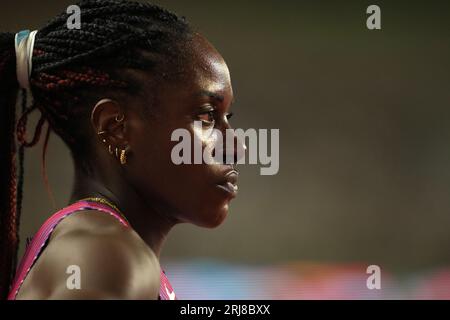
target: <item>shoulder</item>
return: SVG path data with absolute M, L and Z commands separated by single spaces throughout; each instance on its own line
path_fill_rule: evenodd
M 76 213 L 66 218 L 56 227 L 48 244 L 27 277 L 17 298 L 47 299 L 157 299 L 159 291 L 160 272 L 158 259 L 152 251 L 138 235 L 131 229 L 124 226 L 115 218 L 102 212 L 89 210 Z

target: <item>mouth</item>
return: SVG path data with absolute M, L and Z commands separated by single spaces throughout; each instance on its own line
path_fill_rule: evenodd
M 233 198 L 237 196 L 238 190 L 237 182 L 239 174 L 235 169 L 234 169 L 227 171 L 224 177 L 222 182 L 218 184 L 217 185 L 218 188 L 224 191 L 230 196 Z

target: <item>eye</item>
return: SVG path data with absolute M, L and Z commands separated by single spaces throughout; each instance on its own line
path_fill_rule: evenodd
M 198 115 L 198 119 L 204 123 L 202 124 L 208 125 L 206 126 L 211 126 L 215 124 L 215 111 L 213 110 L 208 110 L 210 111 L 206 111 Z
M 231 119 L 233 117 L 234 113 L 230 112 L 232 113 L 228 113 L 226 116 L 227 120 Z

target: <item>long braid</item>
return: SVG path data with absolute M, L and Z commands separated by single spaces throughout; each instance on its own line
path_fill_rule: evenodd
M 43 169 L 45 173 L 45 156 L 50 130 L 58 134 L 69 147 L 73 155 L 87 157 L 89 144 L 88 117 L 93 103 L 99 98 L 106 96 L 114 97 L 129 96 L 140 90 L 143 85 L 141 78 L 137 77 L 133 70 L 142 71 L 151 77 L 166 77 L 165 68 L 174 68 L 182 53 L 181 46 L 193 33 L 185 19 L 155 5 L 121 0 L 87 0 L 77 3 L 81 10 L 81 29 L 68 29 L 66 24 L 69 17 L 67 13 L 60 14 L 38 31 L 35 41 L 33 56 L 33 68 L 30 79 L 33 102 L 16 120 L 15 104 L 18 88 L 15 68 L 14 35 L 10 33 L 0 33 L 0 107 L 1 132 L 0 137 L 0 176 L 1 180 L 0 186 L 0 298 L 4 298 L 8 291 L 17 255 L 19 227 L 23 184 L 24 148 L 34 146 L 39 142 L 42 129 L 46 121 L 49 125 L 45 137 L 43 153 Z M 30 114 L 39 109 L 41 116 L 31 140 L 27 139 L 27 121 Z M 19 143 L 19 180 L 17 184 L 16 176 L 16 151 L 15 132 Z
M 16 200 L 17 191 L 16 182 L 15 145 L 14 130 L 16 118 L 15 107 L 15 103 L 18 87 L 15 71 L 14 35 L 9 33 L 0 33 L 0 87 L 2 91 L 0 95 L 0 146 L 1 150 L 0 155 L 0 176 L 1 180 L 0 187 L 0 298 L 5 298 L 11 278 L 11 272 L 15 258 L 18 245 L 17 231 L 16 226 Z
M 16 221 L 16 231 L 18 244 L 20 243 L 20 239 L 18 231 L 20 227 L 22 208 L 23 192 L 24 179 L 24 175 L 25 167 L 24 169 L 25 157 L 25 145 L 20 145 L 18 153 L 19 163 L 19 169 L 17 186 Z M 22 100 L 21 111 L 23 114 L 26 110 L 27 100 L 27 91 L 22 89 L 21 92 L 22 96 Z M 13 256 L 12 270 L 15 270 L 17 266 L 17 255 Z

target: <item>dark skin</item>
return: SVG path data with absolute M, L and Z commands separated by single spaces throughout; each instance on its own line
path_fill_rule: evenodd
M 47 246 L 23 283 L 16 299 L 158 299 L 160 274 L 159 257 L 163 244 L 170 230 L 179 223 L 191 223 L 199 226 L 213 228 L 221 224 L 227 216 L 230 202 L 237 194 L 224 190 L 223 184 L 230 181 L 235 184 L 237 176 L 232 165 L 219 164 L 175 165 L 171 159 L 171 150 L 179 142 L 171 141 L 171 134 L 175 129 L 184 128 L 201 139 L 203 149 L 213 142 L 194 129 L 194 121 L 202 121 L 204 130 L 213 127 L 222 131 L 231 128 L 228 120 L 233 97 L 233 93 L 228 68 L 220 54 L 203 36 L 196 34 L 186 46 L 186 62 L 182 72 L 183 81 L 172 81 L 158 87 L 158 106 L 152 117 L 144 117 L 138 108 L 145 107 L 146 99 L 141 99 L 133 105 L 125 105 L 112 99 L 97 104 L 91 114 L 91 122 L 95 159 L 92 163 L 94 175 L 87 176 L 79 167 L 75 167 L 75 183 L 70 203 L 86 197 L 104 197 L 119 207 L 133 228 L 126 228 L 110 215 L 93 210 L 81 211 L 66 218 L 56 227 Z M 65 271 L 69 265 L 78 265 L 81 270 L 82 290 L 68 290 L 66 286 L 68 275 Z M 108 144 L 120 149 L 127 148 L 128 161 L 126 165 L 121 165 L 117 158 L 108 152 Z M 235 137 L 235 148 L 246 148 Z M 125 119 L 117 123 L 116 117 Z M 97 136 L 100 131 L 106 132 Z

